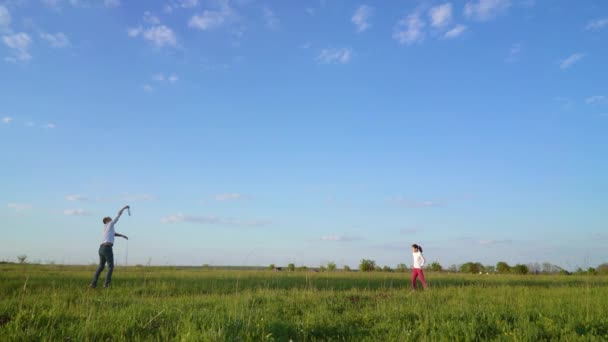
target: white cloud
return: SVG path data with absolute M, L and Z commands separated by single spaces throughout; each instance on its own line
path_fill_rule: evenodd
M 342 242 L 361 241 L 362 239 L 363 238 L 353 236 L 341 235 L 328 235 L 326 236 L 322 236 L 321 239 L 323 241 L 338 242 Z
M 168 77 L 168 81 L 172 83 L 174 83 L 178 81 L 178 76 L 174 74 L 172 74 Z
M 365 5 L 360 5 L 355 12 L 350 21 L 356 26 L 356 32 L 362 32 L 368 29 L 371 25 L 370 20 L 373 13 L 373 8 L 369 6 Z
M 465 25 L 459 24 L 452 29 L 448 31 L 444 34 L 444 38 L 449 39 L 457 38 L 465 32 L 467 28 Z
M 13 57 L 8 57 L 4 59 L 11 62 L 23 61 L 27 61 L 31 59 L 31 55 L 29 53 L 29 49 L 32 41 L 30 36 L 27 34 L 22 32 L 10 35 L 6 35 L 2 37 L 4 44 L 12 50 Z
M 47 123 L 44 127 L 48 129 L 52 129 L 56 128 L 56 125 L 53 123 Z
M 575 53 L 560 62 L 560 69 L 565 69 L 569 68 L 574 64 L 581 60 L 581 59 L 585 57 L 585 54 L 581 53 Z
M 67 195 L 65 198 L 65 200 L 70 201 L 82 201 L 80 202 L 88 201 L 89 199 L 89 198 L 83 195 L 73 194 L 75 195 Z
M 597 19 L 589 21 L 585 28 L 588 30 L 599 30 L 608 27 L 608 18 L 599 18 L 601 19 Z
M 10 209 L 11 209 L 17 213 L 18 214 L 22 214 L 32 209 L 32 205 L 31 204 L 19 203 L 8 203 L 7 207 Z
M 436 201 L 432 201 L 428 200 L 424 201 L 417 201 L 404 198 L 400 196 L 389 198 L 389 202 L 402 206 L 410 208 L 421 208 L 436 207 L 441 206 L 444 204 L 443 203 Z
M 309 7 L 305 9 L 306 13 L 311 16 L 313 16 L 315 13 L 315 9 L 311 7 Z
M 165 80 L 164 74 L 163 73 L 159 73 L 155 75 L 152 78 L 154 81 L 161 82 Z
M 104 0 L 104 6 L 109 7 L 117 7 L 121 5 L 121 0 Z
M 64 215 L 69 216 L 90 216 L 91 214 L 91 212 L 85 209 L 80 208 L 77 208 L 73 209 L 68 209 L 64 210 Z
M 41 32 L 40 37 L 53 47 L 56 48 L 60 48 L 68 46 L 70 44 L 69 40 L 65 34 L 60 32 L 55 34 L 46 33 L 42 33 Z
M 267 28 L 275 30 L 279 28 L 280 21 L 272 10 L 268 8 L 264 8 L 263 11 L 263 15 L 265 23 Z
M 208 30 L 217 28 L 223 25 L 230 19 L 234 17 L 234 13 L 227 3 L 221 3 L 221 10 L 206 10 L 201 13 L 197 15 L 192 16 L 188 24 L 190 27 L 201 30 Z
M 154 88 L 148 84 L 144 84 L 146 85 L 143 85 L 142 89 L 146 92 L 151 92 L 155 90 L 155 88 Z
M 13 120 L 13 118 L 11 117 L 3 117 L 1 121 L 2 123 L 6 124 L 10 124 Z
M 145 23 L 153 25 L 157 25 L 160 24 L 160 19 L 156 16 L 151 13 L 152 12 L 146 11 L 144 13 L 143 20 Z
M 593 105 L 594 104 L 599 104 L 606 103 L 608 99 L 608 97 L 607 97 L 603 95 L 594 95 L 596 96 L 591 96 L 585 99 L 585 103 Z
M 425 25 L 421 19 L 419 13 L 414 13 L 399 21 L 393 33 L 393 38 L 401 44 L 407 45 L 418 42 L 422 41 L 424 37 L 423 29 Z
M 222 193 L 224 194 L 219 194 L 215 196 L 215 200 L 218 201 L 229 201 L 247 199 L 250 197 L 240 193 Z
M 128 202 L 136 202 L 149 201 L 153 201 L 157 200 L 157 196 L 147 193 L 143 193 L 141 194 L 129 194 L 122 197 L 121 200 Z
M 500 14 L 507 10 L 511 5 L 511 0 L 478 0 L 476 1 L 470 1 L 465 4 L 464 12 L 467 17 L 482 21 L 490 20 Z
M 2 5 L 0 5 L 0 32 L 5 31 L 3 30 L 8 30 L 11 24 L 11 17 L 10 13 L 6 7 Z
M 446 3 L 441 5 L 434 7 L 429 10 L 429 15 L 431 19 L 431 25 L 435 27 L 441 27 L 449 23 L 451 19 L 452 15 L 452 3 Z
M 339 49 L 331 48 L 323 49 L 317 57 L 316 61 L 323 64 L 345 64 L 349 63 L 352 57 L 352 50 L 348 48 L 337 48 Z
M 175 215 L 171 215 L 161 219 L 161 223 L 169 224 L 182 223 L 188 223 L 206 225 L 240 226 L 257 227 L 268 226 L 272 222 L 265 220 L 240 220 L 226 219 L 215 216 L 191 216 L 180 214 Z
M 164 25 L 158 25 L 147 28 L 137 27 L 128 29 L 127 32 L 130 37 L 137 37 L 141 36 L 146 40 L 152 43 L 156 46 L 160 48 L 167 46 L 175 47 L 177 44 L 177 39 L 175 34 L 172 29 Z

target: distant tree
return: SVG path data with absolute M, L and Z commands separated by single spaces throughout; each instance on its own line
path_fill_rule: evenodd
M 299 266 L 301 267 L 297 267 L 296 270 L 299 271 L 308 271 L 308 267 L 306 266 Z
M 442 267 L 439 262 L 435 261 L 431 263 L 427 266 L 427 269 L 431 271 L 436 272 L 442 271 Z
M 596 270 L 598 274 L 605 275 L 607 275 L 608 273 L 608 263 L 604 263 L 597 266 Z
M 327 270 L 332 272 L 336 270 L 336 266 L 335 262 L 328 262 L 327 265 Z
M 393 269 L 388 266 L 383 266 L 382 271 L 385 272 L 393 272 Z
M 381 267 L 378 265 L 376 265 L 374 269 L 375 272 L 381 272 L 383 271 L 382 267 Z
M 275 268 L 275 264 L 271 264 L 266 268 L 269 270 L 274 270 Z
M 206 270 L 210 269 L 210 265 L 208 264 L 203 264 L 201 267 L 205 270 Z M 139 267 L 143 267 L 143 265 L 139 264 L 135 266 Z
M 589 267 L 587 270 L 587 274 L 590 275 L 596 275 L 597 273 L 596 269 L 592 267 Z
M 348 265 L 344 265 L 343 267 L 343 271 L 346 272 L 350 272 L 351 270 L 351 269 Z
M 457 265 L 453 264 L 448 268 L 448 271 L 453 272 L 458 272 L 459 269 Z
M 319 272 L 323 272 L 327 271 L 327 269 L 324 265 L 320 265 L 319 270 Z
M 359 266 L 360 271 L 367 272 L 373 271 L 375 269 L 376 265 L 374 260 L 368 259 L 362 259 Z
M 585 273 L 585 271 L 580 267 L 578 267 L 574 273 L 578 275 L 586 274 Z
M 566 270 L 562 269 L 557 273 L 560 275 L 571 275 L 571 273 Z
M 488 273 L 495 273 L 496 271 L 496 267 L 492 265 L 489 265 L 485 266 L 485 271 Z
M 403 273 L 408 272 L 408 269 L 406 264 L 402 263 L 401 263 L 396 266 L 396 270 L 397 272 L 401 272 Z
M 508 263 L 501 261 L 496 264 L 496 270 L 497 272 L 502 274 L 509 273 L 511 269 L 511 268 L 508 264 Z
M 296 268 L 294 263 L 289 263 L 287 267 L 289 271 L 293 271 L 291 272 L 295 271 Z
M 512 267 L 512 273 L 517 274 L 524 275 L 528 273 L 529 271 L 528 266 L 527 266 L 523 264 L 516 264 L 516 265 Z
M 22 264 L 26 263 L 27 255 L 24 254 L 22 255 L 17 256 L 17 258 L 20 264 Z
M 460 267 L 460 272 L 467 273 L 477 274 L 483 271 L 483 266 L 481 263 L 477 262 L 469 262 L 462 264 Z

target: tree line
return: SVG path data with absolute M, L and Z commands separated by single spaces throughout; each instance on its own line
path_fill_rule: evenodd
M 586 269 L 578 268 L 575 272 L 570 272 L 556 265 L 547 262 L 543 263 L 535 263 L 510 265 L 502 260 L 495 265 L 484 265 L 479 262 L 468 262 L 458 265 L 452 265 L 445 269 L 439 262 L 433 261 L 424 267 L 424 270 L 434 272 L 468 273 L 471 274 L 518 274 L 522 275 L 529 274 L 552 274 L 569 275 L 573 274 L 604 275 L 608 275 L 608 263 L 603 263 L 595 268 L 591 267 Z M 310 268 L 306 266 L 297 266 L 293 263 L 288 264 L 287 267 L 278 267 L 274 264 L 269 265 L 267 269 L 280 271 L 284 270 L 289 271 L 307 271 L 312 270 L 322 272 L 326 272 L 343 271 L 348 272 L 353 271 L 349 266 L 344 265 L 342 269 L 338 269 L 335 262 L 329 262 L 316 268 Z M 398 264 L 395 268 L 385 265 L 381 266 L 371 259 L 362 259 L 359 264 L 358 271 L 365 272 L 409 272 L 410 268 L 406 264 L 402 263 Z

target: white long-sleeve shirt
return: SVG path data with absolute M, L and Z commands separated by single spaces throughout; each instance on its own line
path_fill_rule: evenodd
M 118 221 L 121 215 L 117 215 L 113 220 L 106 224 L 105 224 L 103 232 L 103 239 L 102 244 L 107 243 L 109 243 L 114 244 L 115 238 L 115 230 L 114 226 Z
M 425 263 L 425 260 L 421 252 L 414 252 L 413 255 L 413 268 L 416 269 L 422 269 Z

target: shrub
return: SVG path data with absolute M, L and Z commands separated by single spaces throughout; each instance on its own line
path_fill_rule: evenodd
M 275 264 L 271 264 L 266 268 L 269 270 L 274 270 L 275 268 Z
M 608 275 L 608 263 L 602 263 L 604 264 L 600 264 L 596 269 L 597 273 L 603 275 Z
M 382 269 L 383 272 L 393 272 L 393 268 L 392 270 L 389 266 L 384 266 Z
M 348 265 L 344 265 L 343 270 L 343 271 L 348 272 L 352 271 L 351 270 L 351 269 Z
M 497 272 L 502 274 L 509 273 L 511 269 L 511 267 L 507 264 L 509 263 L 503 262 L 501 261 L 496 264 L 496 270 Z
M 526 265 L 522 264 L 518 264 L 512 267 L 512 272 L 515 274 L 519 274 L 524 275 L 528 273 L 529 271 L 528 267 Z
M 431 270 L 429 271 L 437 272 L 442 271 L 442 267 L 439 262 L 435 261 L 433 262 L 427 266 L 427 269 Z
M 296 268 L 294 263 L 289 263 L 287 267 L 289 271 L 295 271 Z
M 359 266 L 360 271 L 365 272 L 369 272 L 374 270 L 376 266 L 375 261 L 370 259 L 362 259 Z
M 335 271 L 336 269 L 336 264 L 333 262 L 328 262 L 327 265 L 327 270 L 330 271 Z
M 467 263 L 461 265 L 460 268 L 460 272 L 466 273 L 470 273 L 474 274 L 479 273 L 483 271 L 483 266 L 481 263 L 477 262 L 475 263 L 471 262 L 467 262 Z
M 27 255 L 20 255 L 18 256 L 17 257 L 17 258 L 20 264 L 22 264 L 26 263 Z

